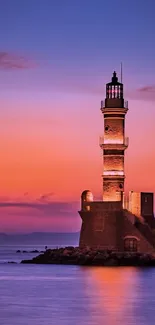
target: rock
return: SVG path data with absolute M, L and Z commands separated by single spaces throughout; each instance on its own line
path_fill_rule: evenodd
M 28 251 L 24 250 L 22 252 L 21 250 L 17 250 L 16 253 L 44 253 L 44 251 L 40 252 L 37 250 Z
M 34 263 L 33 260 L 22 260 L 21 263 L 24 264 L 33 264 Z
M 105 261 L 104 262 L 104 266 L 118 266 L 118 261 L 115 259 L 111 258 Z
M 48 249 L 37 256 L 30 260 L 24 260 L 20 263 L 46 264 L 63 264 L 82 265 L 115 266 L 155 266 L 155 257 L 148 254 L 133 253 L 123 252 L 118 252 L 110 250 L 100 250 L 93 248 L 83 248 L 68 246 L 68 247 L 53 249 Z M 36 249 L 34 252 L 35 253 L 39 252 Z
M 66 249 L 63 251 L 63 256 L 69 256 L 70 254 L 70 250 Z
M 17 262 L 11 261 L 9 261 L 8 264 L 17 264 Z

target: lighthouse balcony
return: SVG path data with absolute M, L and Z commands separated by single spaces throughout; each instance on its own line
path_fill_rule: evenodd
M 103 137 L 105 136 L 100 136 L 99 140 L 99 144 L 102 149 L 118 149 L 118 150 L 122 149 L 126 149 L 128 147 L 129 143 L 129 138 L 127 137 L 122 138 L 124 139 L 110 139 Z
M 103 112 L 104 114 L 104 110 L 105 112 L 107 108 L 109 112 L 110 110 L 110 109 L 114 111 L 115 110 L 117 111 L 119 108 L 121 112 L 123 108 L 126 112 L 128 109 L 128 101 L 127 101 L 122 98 L 108 98 L 108 99 L 106 98 L 105 100 L 101 100 L 101 109 Z

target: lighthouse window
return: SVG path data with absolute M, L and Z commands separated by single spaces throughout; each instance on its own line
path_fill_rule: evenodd
M 115 98 L 119 97 L 118 96 L 118 89 L 116 85 L 115 87 Z
M 127 251 L 132 252 L 136 252 L 137 250 L 137 245 L 138 247 L 137 243 L 137 239 L 136 238 L 132 238 L 133 237 L 129 238 L 126 238 L 124 241 L 124 250 Z
M 109 86 L 109 97 L 110 99 L 112 94 L 111 87 L 112 86 Z
M 112 86 L 112 98 L 116 97 L 114 96 L 115 94 L 114 86 Z
M 121 98 L 121 86 L 119 84 L 119 98 Z

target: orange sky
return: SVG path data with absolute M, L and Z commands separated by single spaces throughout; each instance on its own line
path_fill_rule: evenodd
M 102 198 L 102 152 L 99 147 L 99 137 L 103 132 L 103 117 L 100 111 L 100 96 L 86 96 L 77 94 L 69 96 L 65 94 L 58 95 L 53 100 L 51 95 L 48 101 L 34 99 L 31 103 L 31 98 L 18 101 L 3 100 L 3 111 L 1 115 L 1 128 L 0 132 L 2 140 L 0 146 L 1 158 L 0 162 L 1 178 L 1 187 L 0 194 L 2 202 L 17 202 L 17 207 L 5 207 L 1 208 L 1 222 L 3 231 L 41 229 L 58 231 L 69 230 L 78 231 L 80 226 L 80 218 L 77 212 L 80 202 L 81 192 L 85 189 L 90 189 L 96 198 Z M 155 160 L 154 139 L 155 135 L 154 124 L 154 103 L 150 101 L 131 100 L 129 102 L 129 110 L 126 117 L 126 136 L 129 136 L 129 147 L 126 152 L 125 163 L 126 177 L 125 190 L 146 191 L 155 191 L 155 175 L 154 164 Z M 40 210 L 36 221 L 36 211 L 32 208 L 27 209 L 18 207 L 18 202 L 34 202 L 50 192 L 50 196 L 45 200 L 51 202 L 51 211 L 39 218 Z M 53 202 L 61 202 L 73 202 L 73 207 L 67 207 L 68 214 L 62 224 L 60 209 L 52 209 Z

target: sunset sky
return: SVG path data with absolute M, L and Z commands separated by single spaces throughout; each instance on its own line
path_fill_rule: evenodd
M 126 117 L 126 136 L 129 136 L 129 147 L 126 153 L 125 165 L 126 179 L 125 190 L 146 191 L 155 191 L 155 56 L 155 41 L 154 37 L 155 29 L 155 0 L 149 0 L 46 0 L 1 0 L 0 17 L 0 130 L 0 185 L 0 232 L 65 231 L 79 231 L 81 222 L 77 211 L 80 206 L 80 195 L 83 190 L 90 189 L 97 200 L 102 197 L 102 152 L 99 146 L 99 137 L 103 132 L 103 117 L 100 110 L 100 101 L 105 98 L 105 83 L 110 81 L 114 69 L 120 77 L 120 62 L 123 61 L 123 80 L 125 91 L 124 98 L 129 101 L 129 110 Z

